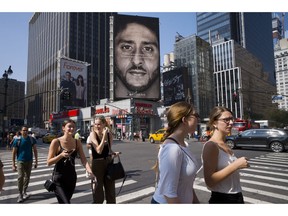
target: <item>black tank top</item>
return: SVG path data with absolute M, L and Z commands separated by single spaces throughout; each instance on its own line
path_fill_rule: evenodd
M 103 150 L 101 154 L 98 154 L 94 148 L 94 147 L 91 148 L 92 152 L 92 156 L 94 160 L 95 159 L 104 158 L 104 159 L 109 156 L 109 147 L 110 143 L 109 142 L 110 142 L 109 138 L 109 134 L 107 134 L 108 136 L 108 141 L 106 144 L 105 142 Z M 95 131 L 94 133 L 96 134 L 96 138 L 98 143 L 101 143 L 101 141 L 99 137 Z
M 75 150 L 68 158 L 61 158 L 55 165 L 54 169 L 54 173 L 57 174 L 63 175 L 65 176 L 71 174 L 69 175 L 76 173 L 75 170 L 75 159 L 77 155 L 77 150 Z M 61 154 L 65 149 L 61 146 L 61 143 L 59 139 L 58 140 L 60 146 L 60 150 L 58 154 L 57 155 Z M 76 149 L 77 149 L 77 140 L 75 140 L 76 145 Z

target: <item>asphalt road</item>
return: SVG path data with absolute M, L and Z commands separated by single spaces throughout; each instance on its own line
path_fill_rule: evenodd
M 287 152 L 281 153 L 275 153 L 265 150 L 242 149 L 240 150 L 234 150 L 236 157 L 244 156 L 248 157 L 251 165 L 250 169 L 241 170 L 241 182 L 246 203 L 288 203 L 288 171 L 287 166 L 288 160 L 288 156 Z M 158 151 L 158 144 L 150 144 L 149 142 L 121 140 L 114 140 L 113 151 L 122 151 L 121 160 L 128 176 L 125 182 L 121 192 L 117 197 L 117 203 L 144 204 L 150 203 L 151 197 L 154 191 L 155 173 L 151 168 L 155 163 Z M 43 183 L 51 174 L 52 167 L 47 167 L 46 162 L 49 144 L 44 144 L 38 139 L 39 164 L 39 168 L 32 170 L 31 180 L 29 186 L 29 190 L 33 195 L 26 203 L 57 203 L 53 194 L 46 191 L 43 187 Z M 4 172 L 6 176 L 5 190 L 0 197 L 0 203 L 16 203 L 17 193 L 17 173 L 11 171 L 11 151 L 4 148 L 0 148 L 0 157 L 4 164 Z M 76 189 L 72 199 L 72 203 L 91 203 L 92 199 L 89 181 L 85 177 L 85 171 L 78 161 L 77 170 L 78 179 Z M 205 185 L 202 171 L 200 171 L 194 184 L 197 195 L 201 203 L 207 203 L 209 198 L 210 194 Z M 201 164 L 201 155 L 203 143 L 192 140 L 186 140 L 190 143 L 189 147 L 197 159 Z M 122 182 L 120 180 L 116 182 L 116 192 L 118 192 Z M 83 150 L 88 158 L 88 153 L 85 143 L 83 143 Z

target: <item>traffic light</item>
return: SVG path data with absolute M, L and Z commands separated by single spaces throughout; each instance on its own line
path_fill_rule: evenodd
M 71 98 L 71 94 L 68 90 L 66 93 L 66 100 L 70 100 Z
M 234 92 L 232 98 L 233 96 L 233 100 L 235 103 L 238 102 L 239 98 L 238 93 L 236 92 Z
M 68 91 L 64 91 L 61 96 L 61 99 L 64 100 L 70 100 L 71 98 L 71 93 Z

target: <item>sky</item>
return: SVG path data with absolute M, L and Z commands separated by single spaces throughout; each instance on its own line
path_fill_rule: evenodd
M 0 12 L 0 29 L 5 30 L 0 35 L 0 45 L 1 49 L 0 56 L 0 67 L 1 73 L 8 69 L 10 64 L 14 73 L 8 77 L 22 81 L 26 81 L 27 77 L 28 40 L 28 23 L 33 14 L 28 12 Z M 177 31 L 183 36 L 187 36 L 196 33 L 195 23 L 196 23 L 195 13 L 170 13 L 166 12 L 160 13 L 142 13 L 122 12 L 121 14 L 135 15 L 153 17 L 158 17 L 160 24 L 160 45 L 161 61 L 162 63 L 164 54 L 173 52 L 173 46 L 176 34 Z M 184 23 L 186 24 L 179 25 L 179 23 Z
M 165 4 L 159 4 L 159 0 L 146 0 L 144 6 L 142 1 L 128 0 L 120 0 L 124 4 L 113 6 L 113 0 L 109 0 L 101 1 L 102 7 L 97 5 L 97 10 L 84 4 L 74 3 L 74 0 L 69 0 L 69 4 L 65 5 L 58 4 L 56 5 L 45 0 L 40 0 L 41 4 L 37 4 L 32 0 L 20 1 L 10 0 L 1 5 L 0 10 L 0 71 L 2 75 L 10 64 L 14 73 L 8 77 L 26 82 L 27 78 L 28 41 L 28 23 L 33 14 L 33 11 L 43 11 L 64 12 L 62 11 L 103 12 L 112 11 L 124 14 L 144 16 L 154 17 L 158 17 L 160 21 L 160 44 L 161 64 L 163 64 L 164 55 L 173 51 L 174 40 L 177 32 L 185 37 L 196 33 L 196 22 L 195 11 L 227 11 L 235 11 L 233 5 L 226 8 L 218 4 L 211 7 L 213 0 L 202 0 L 197 2 L 197 5 L 194 0 L 182 0 L 171 1 L 165 0 Z M 261 0 L 261 7 L 254 10 L 252 6 L 252 11 L 266 11 L 273 10 L 269 4 L 269 0 Z M 247 11 L 247 7 L 241 8 L 241 4 L 239 4 L 236 11 L 242 11 Z M 95 6 L 96 0 L 83 0 L 80 2 L 93 2 Z M 288 12 L 286 15 L 286 29 L 288 29 Z M 242 3 L 249 2 L 248 0 L 241 0 Z M 153 4 L 153 9 L 146 5 Z M 230 0 L 219 0 L 219 2 L 225 2 Z M 67 2 L 67 0 L 62 0 L 59 2 Z M 280 5 L 282 0 L 277 0 Z M 18 4 L 18 8 L 13 6 Z M 268 1 L 267 6 L 264 3 Z M 140 12 L 132 12 L 134 11 L 142 11 Z M 26 3 L 22 5 L 23 1 Z

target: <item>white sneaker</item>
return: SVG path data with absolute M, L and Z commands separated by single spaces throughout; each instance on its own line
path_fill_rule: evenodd
M 26 193 L 23 194 L 23 199 L 25 200 L 29 198 L 30 196 L 30 194 Z
M 19 194 L 17 201 L 17 203 L 22 203 L 24 201 L 23 198 L 22 194 Z

